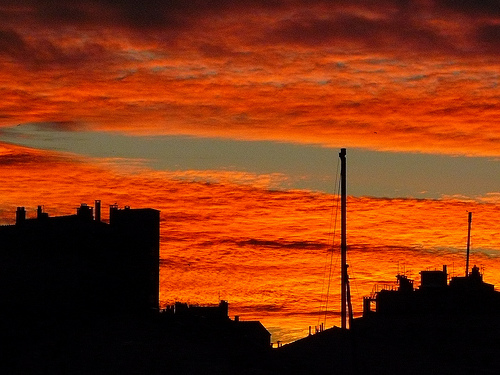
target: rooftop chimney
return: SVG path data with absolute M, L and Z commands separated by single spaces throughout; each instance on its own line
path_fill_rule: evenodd
M 99 200 L 95 200 L 95 220 L 96 222 L 100 222 L 101 220 L 101 201 Z
M 37 208 L 37 218 L 38 220 L 42 220 L 48 218 L 48 213 L 44 213 L 43 210 L 43 206 L 39 205 Z
M 93 221 L 93 211 L 91 207 L 87 206 L 87 204 L 83 203 L 82 203 L 80 207 L 77 210 L 77 216 L 82 219 L 91 221 L 92 219 Z
M 17 207 L 16 214 L 16 225 L 20 225 L 24 223 L 26 218 L 26 212 L 25 207 Z

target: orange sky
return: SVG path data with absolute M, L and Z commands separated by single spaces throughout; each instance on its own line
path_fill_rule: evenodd
M 298 190 L 274 190 L 273 185 L 284 176 L 246 174 L 228 171 L 212 171 L 207 174 L 217 182 L 207 183 L 201 171 L 174 172 L 147 170 L 141 164 L 123 169 L 122 159 L 90 160 L 73 155 L 43 151 L 4 144 L 0 149 L 0 224 L 14 224 L 16 206 L 26 206 L 29 217 L 35 217 L 37 205 L 42 205 L 50 216 L 74 214 L 81 202 L 92 206 L 95 199 L 102 199 L 104 220 L 108 219 L 109 204 L 129 205 L 133 208 L 152 207 L 161 210 L 161 305 L 178 300 L 193 303 L 215 303 L 219 297 L 230 300 L 230 314 L 260 320 L 273 332 L 273 340 L 290 341 L 306 335 L 308 326 L 318 324 L 320 305 L 324 304 L 325 282 L 328 273 L 329 255 L 327 250 L 333 243 L 338 246 L 339 226 L 334 224 L 336 202 L 332 195 Z M 467 229 L 467 212 L 473 211 L 472 254 L 471 263 L 485 268 L 485 281 L 500 286 L 498 228 L 500 212 L 497 196 L 490 196 L 483 201 L 447 199 L 434 200 L 418 199 L 389 199 L 362 197 L 348 197 L 348 258 L 352 280 L 353 305 L 356 313 L 360 313 L 362 297 L 369 294 L 375 285 L 394 281 L 396 274 L 404 269 L 418 281 L 420 269 L 439 268 L 446 264 L 454 275 L 463 274 Z M 338 324 L 338 253 L 335 252 L 328 325 Z
M 50 215 L 71 214 L 80 203 L 102 199 L 104 207 L 114 203 L 162 210 L 162 302 L 197 298 L 199 303 L 216 301 L 219 292 L 232 303 L 231 312 L 261 319 L 276 332 L 296 329 L 299 320 L 305 330 L 319 299 L 323 261 L 327 244 L 331 195 L 295 190 L 313 164 L 332 165 L 332 170 L 318 169 L 314 178 L 332 186 L 336 160 L 306 147 L 271 153 L 279 143 L 253 148 L 236 140 L 271 141 L 332 147 L 333 157 L 340 146 L 363 151 L 357 154 L 348 152 L 348 165 L 358 169 L 349 174 L 349 186 L 367 188 L 350 199 L 350 244 L 353 248 L 352 270 L 363 268 L 358 275 L 361 296 L 370 291 L 375 279 L 392 279 L 400 261 L 415 268 L 440 267 L 445 262 L 462 262 L 466 212 L 474 210 L 475 246 L 480 264 L 487 266 L 488 282 L 500 283 L 497 240 L 500 140 L 500 5 L 498 0 L 467 1 L 449 0 L 324 0 L 168 1 L 146 0 L 88 0 L 74 3 L 60 0 L 2 0 L 0 7 L 0 224 L 13 224 L 16 206 L 26 206 L 30 216 L 40 203 Z M 189 143 L 185 139 L 169 138 L 198 149 L 172 155 L 156 169 L 149 165 L 163 154 L 149 152 L 168 143 L 146 143 L 157 135 L 225 138 L 234 144 L 231 153 L 208 152 L 201 146 L 231 147 L 222 142 Z M 287 156 L 281 165 L 248 167 L 234 156 L 258 162 L 254 149 L 271 159 Z M 198 164 L 180 165 L 179 154 L 185 160 L 217 160 L 208 166 Z M 401 158 L 391 158 L 370 151 L 396 151 Z M 406 199 L 367 198 L 361 195 L 402 197 Z M 100 138 L 107 152 L 96 151 Z M 443 198 L 438 200 L 419 200 L 412 197 Z M 426 158 L 408 154 L 433 154 Z
M 265 139 L 384 150 L 500 156 L 499 95 L 500 14 L 497 1 L 324 1 L 189 1 L 88 1 L 73 5 L 56 0 L 41 3 L 24 0 L 3 2 L 0 8 L 0 83 L 2 98 L 0 105 L 0 125 L 9 126 L 29 122 L 53 122 L 68 130 L 90 129 L 119 131 L 135 134 L 185 134 L 259 140 Z

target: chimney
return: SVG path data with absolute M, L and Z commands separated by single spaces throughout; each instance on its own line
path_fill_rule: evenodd
M 48 218 L 48 213 L 44 213 L 43 210 L 43 206 L 39 205 L 37 208 L 37 219 L 39 220 L 43 220 Z
M 26 216 L 26 212 L 25 207 L 17 207 L 16 214 L 16 225 L 21 225 L 25 222 Z
M 93 219 L 93 209 L 86 204 L 84 203 L 83 202 L 79 208 L 77 208 L 77 217 L 78 217 L 84 220 L 92 221 Z
M 115 223 L 116 217 L 116 213 L 117 213 L 119 209 L 117 204 L 112 204 L 114 205 L 110 205 L 109 218 L 109 224 L 114 225 Z
M 101 220 L 101 201 L 99 200 L 95 200 L 95 220 L 96 222 L 100 222 Z

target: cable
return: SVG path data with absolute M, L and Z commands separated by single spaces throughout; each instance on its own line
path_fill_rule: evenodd
M 333 259 L 334 247 L 335 235 L 336 233 L 338 212 L 339 210 L 340 199 L 337 199 L 337 206 L 336 206 L 334 226 L 332 245 L 331 252 L 330 266 L 328 282 L 328 286 L 326 299 L 325 312 L 325 316 L 324 323 L 326 327 L 328 308 L 329 294 L 331 282 L 332 268 Z M 337 254 L 335 265 L 337 265 L 338 258 L 339 254 Z M 339 183 L 339 191 L 340 189 L 340 181 Z M 338 193 L 336 197 L 339 197 Z
M 330 257 L 329 271 L 327 292 L 325 298 L 325 319 L 324 323 L 326 326 L 326 320 L 328 309 L 328 299 L 330 287 L 332 270 L 333 257 L 335 240 L 335 236 L 337 223 L 338 209 L 340 200 L 339 193 L 340 189 L 339 174 L 339 168 L 340 164 L 338 160 L 337 165 L 337 171 L 335 175 L 336 176 L 335 185 L 336 188 L 334 192 L 335 199 L 337 203 L 332 205 L 330 219 L 330 225 L 328 234 L 328 238 L 332 238 L 332 244 L 328 248 L 325 259 L 323 270 L 323 280 L 322 285 L 321 294 L 318 318 L 318 326 L 320 322 L 323 305 L 324 290 L 325 288 L 326 271 L 328 264 L 328 258 Z M 333 236 L 332 233 L 332 221 L 334 224 Z M 334 210 L 336 207 L 335 215 L 334 214 Z M 335 216 L 335 220 L 332 218 Z M 337 261 L 338 259 L 338 253 L 337 255 Z

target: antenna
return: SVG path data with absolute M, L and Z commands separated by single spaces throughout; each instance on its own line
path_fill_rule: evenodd
M 342 148 L 339 154 L 341 161 L 341 329 L 347 329 L 347 289 L 348 285 L 347 264 L 347 252 L 346 229 L 346 208 L 347 204 L 346 183 L 346 149 Z
M 466 265 L 465 276 L 467 277 L 469 274 L 469 264 L 470 248 L 470 244 L 471 228 L 472 216 L 472 212 L 469 212 L 468 215 L 468 229 L 467 246 Z

